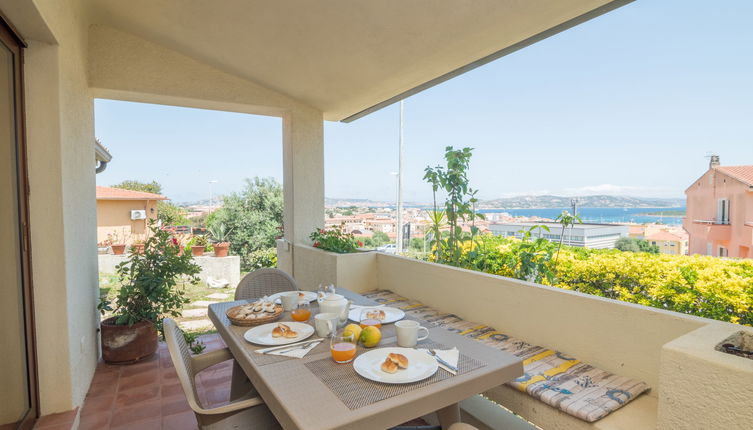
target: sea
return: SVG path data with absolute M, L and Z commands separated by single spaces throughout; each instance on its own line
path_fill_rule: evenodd
M 672 216 L 647 215 L 645 214 L 663 211 L 685 211 L 685 207 L 655 208 L 593 208 L 583 207 L 577 210 L 583 222 L 606 223 L 636 223 L 640 224 L 651 223 L 661 223 L 669 225 L 678 225 L 682 224 L 683 216 Z M 554 219 L 564 210 L 572 213 L 572 208 L 543 208 L 539 209 L 487 209 L 479 210 L 480 213 L 507 213 L 513 216 L 518 216 L 531 217 L 535 216 L 543 218 Z

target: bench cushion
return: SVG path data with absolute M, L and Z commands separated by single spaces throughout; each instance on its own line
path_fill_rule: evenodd
M 523 376 L 506 384 L 566 413 L 588 422 L 594 422 L 617 410 L 650 388 L 644 382 L 617 375 L 592 366 L 561 352 L 534 345 L 508 335 L 491 327 L 463 320 L 455 315 L 441 312 L 416 301 L 408 299 L 386 290 L 378 290 L 365 293 L 363 295 L 380 303 L 399 308 L 413 317 L 420 319 L 433 326 L 439 326 L 512 354 L 523 359 L 524 371 Z

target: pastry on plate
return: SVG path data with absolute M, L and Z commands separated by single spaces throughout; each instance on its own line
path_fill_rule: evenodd
M 393 373 L 397 372 L 398 368 L 398 364 L 397 364 L 388 357 L 385 360 L 381 365 L 381 370 L 387 373 L 393 374 Z
M 409 361 L 407 357 L 405 355 L 396 353 L 390 353 L 387 358 L 387 359 L 391 361 L 403 369 L 407 368 L 409 365 Z

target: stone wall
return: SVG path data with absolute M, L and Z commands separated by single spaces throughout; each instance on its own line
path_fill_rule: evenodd
M 200 266 L 202 270 L 199 276 L 202 282 L 206 282 L 208 277 L 215 279 L 224 279 L 228 281 L 231 288 L 235 288 L 240 280 L 240 257 L 236 256 L 221 257 L 207 256 L 193 257 L 193 262 Z M 126 255 L 100 254 L 98 257 L 99 269 L 99 273 L 115 274 L 117 265 L 124 262 L 129 257 Z

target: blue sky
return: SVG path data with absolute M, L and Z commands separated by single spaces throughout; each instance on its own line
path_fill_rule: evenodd
M 684 188 L 707 169 L 707 152 L 719 153 L 724 165 L 753 164 L 753 25 L 753 1 L 654 0 L 638 1 L 405 100 L 406 130 L 405 198 L 410 201 L 429 201 L 431 189 L 421 180 L 425 166 L 439 163 L 446 145 L 475 147 L 471 168 L 471 184 L 483 199 L 525 194 L 609 194 L 654 197 L 682 197 Z M 99 185 L 110 185 L 125 179 L 158 180 L 169 197 L 179 202 L 208 198 L 209 180 L 218 180 L 214 190 L 223 194 L 241 189 L 244 177 L 269 176 L 282 180 L 281 122 L 277 118 L 103 100 L 95 101 L 96 134 L 115 156 L 111 166 L 96 178 Z M 389 173 L 397 168 L 398 108 L 396 104 L 349 124 L 325 123 L 326 196 L 344 198 L 395 199 L 395 179 Z

